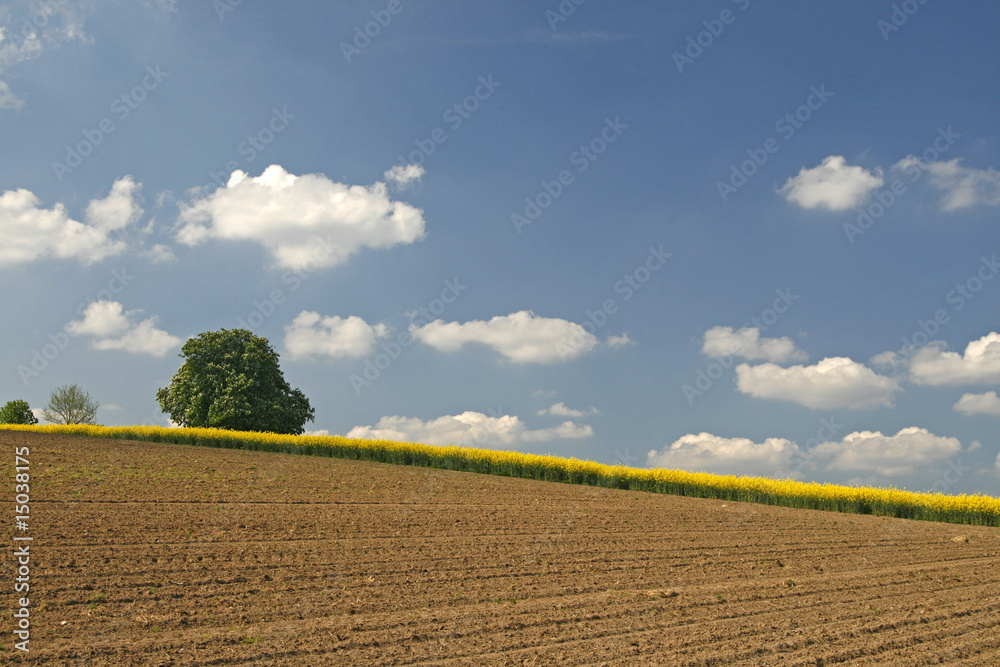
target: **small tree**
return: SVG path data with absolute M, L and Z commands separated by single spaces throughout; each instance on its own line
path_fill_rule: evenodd
M 301 434 L 307 421 L 313 421 L 314 411 L 301 390 L 291 388 L 284 378 L 278 362 L 278 356 L 266 339 L 243 329 L 224 330 L 204 333 L 185 342 L 180 355 L 185 361 L 166 388 L 158 389 L 156 397 L 163 412 L 169 414 L 174 423 L 189 427 L 203 427 L 290 434 Z
M 16 424 L 33 425 L 39 422 L 32 412 L 28 403 L 22 400 L 11 400 L 0 409 L 0 424 Z
M 73 384 L 60 387 L 52 392 L 49 403 L 43 410 L 43 417 L 46 421 L 56 424 L 94 424 L 99 403 L 77 385 Z

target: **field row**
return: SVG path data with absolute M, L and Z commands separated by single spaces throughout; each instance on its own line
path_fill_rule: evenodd
M 416 443 L 352 439 L 336 436 L 299 436 L 200 428 L 173 428 L 133 426 L 111 427 L 89 425 L 51 426 L 11 426 L 15 431 L 72 434 L 101 438 L 126 439 L 175 444 L 328 457 L 389 463 L 656 493 L 757 503 L 790 507 L 988 526 L 1000 526 L 1000 498 L 981 495 L 957 495 L 916 493 L 890 488 L 864 488 L 763 478 L 612 466 L 574 459 L 452 446 L 441 447 Z
M 35 506 L 34 658 L 53 663 L 74 665 L 227 664 L 517 665 L 524 664 L 832 664 L 842 662 L 993 665 L 1000 656 L 1000 536 L 995 529 L 678 497 L 361 462 L 225 450 L 194 450 L 180 446 L 20 434 L 13 436 L 32 447 L 41 494 Z M 193 501 L 185 488 L 205 476 L 216 495 L 241 497 L 242 501 Z M 175 480 L 167 485 L 154 483 L 156 474 Z M 13 575 L 5 558 L 0 576 Z

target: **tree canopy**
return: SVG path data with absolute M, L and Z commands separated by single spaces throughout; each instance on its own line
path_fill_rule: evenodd
M 21 424 L 30 425 L 37 424 L 38 420 L 32 412 L 28 403 L 22 400 L 11 400 L 4 405 L 0 410 L 0 424 Z
M 302 391 L 289 387 L 279 366 L 279 358 L 267 340 L 244 329 L 223 330 L 203 333 L 188 340 L 179 355 L 185 360 L 168 387 L 157 390 L 156 398 L 163 412 L 181 426 L 294 434 L 302 434 L 305 422 L 314 420 L 314 411 Z
M 48 405 L 43 408 L 43 418 L 50 423 L 59 424 L 94 424 L 99 404 L 100 403 L 77 385 L 63 385 L 52 392 Z

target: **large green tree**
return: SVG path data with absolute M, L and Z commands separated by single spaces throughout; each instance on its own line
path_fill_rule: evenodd
M 302 434 L 305 422 L 314 420 L 314 411 L 301 390 L 290 388 L 279 367 L 278 356 L 267 340 L 244 329 L 222 330 L 214 332 L 206 332 L 188 340 L 183 346 L 180 355 L 185 361 L 166 388 L 158 389 L 156 397 L 162 410 L 176 423 L 182 426 L 294 434 Z
M 22 400 L 11 400 L 0 409 L 0 424 L 16 424 L 33 425 L 39 422 L 32 412 L 27 402 Z

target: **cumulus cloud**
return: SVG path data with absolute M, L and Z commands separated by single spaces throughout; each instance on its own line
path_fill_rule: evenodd
M 1000 333 L 992 332 L 979 339 L 970 342 L 966 347 L 964 354 L 948 351 L 945 342 L 933 342 L 919 349 L 909 361 L 909 374 L 911 381 L 923 385 L 991 384 L 1000 383 Z
M 567 417 L 572 417 L 576 418 L 589 415 L 599 414 L 598 410 L 592 406 L 589 410 L 585 411 L 578 410 L 567 407 L 564 402 L 558 402 L 548 408 L 537 411 L 537 415 L 549 415 Z
M 740 364 L 736 369 L 738 390 L 754 397 L 789 401 L 814 409 L 892 407 L 894 394 L 901 389 L 897 380 L 877 374 L 863 365 L 843 357 L 832 357 L 824 359 L 812 366 L 799 365 L 783 368 L 773 363 L 767 363 L 755 366 Z
M 509 415 L 494 418 L 478 412 L 468 411 L 458 415 L 448 415 L 427 421 L 415 417 L 387 416 L 381 418 L 375 426 L 356 426 L 348 432 L 347 437 L 354 438 L 377 439 L 418 442 L 437 445 L 453 445 L 489 448 L 513 447 L 526 442 L 541 442 L 588 437 L 593 434 L 591 427 L 567 421 L 556 427 L 530 431 L 518 417 Z
M 958 439 L 934 435 L 924 428 L 911 427 L 900 430 L 896 435 L 888 436 L 878 432 L 863 431 L 851 433 L 838 442 L 825 442 L 811 449 L 810 453 L 813 458 L 826 460 L 826 470 L 861 471 L 875 472 L 886 477 L 913 474 L 922 466 L 939 463 L 961 452 L 962 447 Z
M 209 194 L 180 205 L 178 241 L 192 247 L 209 239 L 244 240 L 259 243 L 271 253 L 274 268 L 299 269 L 336 266 L 363 248 L 383 248 L 412 243 L 425 236 L 425 223 L 422 211 L 408 204 L 390 200 L 385 183 L 379 182 L 367 187 L 337 183 L 320 174 L 293 175 L 278 165 L 271 165 L 258 177 L 249 177 L 244 171 L 234 171 L 226 185 Z
M 511 361 L 517 363 L 536 363 L 545 364 L 572 359 L 587 353 L 599 344 L 597 338 L 585 330 L 581 325 L 561 319 L 536 316 L 532 311 L 520 311 L 509 315 L 493 317 L 490 321 L 475 320 L 464 323 L 437 320 L 421 327 L 411 323 L 409 331 L 414 338 L 441 351 L 456 351 L 468 343 L 475 343 L 489 346 Z
M 66 331 L 73 335 L 88 335 L 96 338 L 92 347 L 101 350 L 119 349 L 135 353 L 142 353 L 160 357 L 181 344 L 181 339 L 155 327 L 157 320 L 155 316 L 136 323 L 134 316 L 142 311 L 124 311 L 121 303 L 103 300 L 90 303 L 83 314 L 83 319 L 69 322 L 66 327 Z
M 131 326 L 131 322 L 124 312 L 122 304 L 110 301 L 97 301 L 89 305 L 86 309 L 82 320 L 70 322 L 67 326 L 67 330 L 74 335 L 88 335 L 103 338 L 111 337 L 126 332 Z
M 139 191 L 142 185 L 135 182 L 131 176 L 125 176 L 114 183 L 110 192 L 106 198 L 93 200 L 88 204 L 85 215 L 87 222 L 99 231 L 106 232 L 120 230 L 138 221 L 143 212 L 139 199 Z
M 126 250 L 126 242 L 112 239 L 110 234 L 121 230 L 135 222 L 142 213 L 138 194 L 141 184 L 135 182 L 129 175 L 114 182 L 110 193 L 106 198 L 89 202 L 86 211 L 86 223 L 73 220 L 60 202 L 49 209 L 42 208 L 37 196 L 25 189 L 4 192 L 0 197 L 0 263 L 27 263 L 48 256 L 65 259 L 72 258 L 89 265 L 107 257 L 120 254 Z
M 972 207 L 977 205 L 1000 206 L 1000 171 L 990 168 L 983 170 L 961 166 L 959 158 L 946 161 L 926 162 L 914 156 L 910 155 L 894 165 L 894 169 L 906 169 L 914 167 L 926 170 L 930 177 L 929 181 L 932 186 L 945 192 L 940 203 L 943 210 L 948 211 Z
M 730 327 L 717 326 L 705 331 L 702 352 L 711 357 L 719 358 L 731 355 L 751 360 L 765 359 L 770 362 L 783 363 L 790 361 L 806 361 L 809 355 L 797 348 L 789 337 L 775 338 L 761 338 L 759 328 L 755 327 L 747 327 L 736 330 Z
M 685 435 L 660 451 L 652 450 L 648 452 L 646 466 L 718 474 L 742 474 L 780 477 L 788 476 L 793 458 L 801 452 L 797 443 L 781 438 L 769 438 L 760 444 L 746 438 L 726 438 L 703 432 Z
M 980 414 L 985 415 L 1000 416 L 1000 398 L 995 390 L 980 394 L 965 393 L 953 407 L 953 409 L 967 415 L 975 415 Z
M 384 173 L 387 182 L 393 182 L 398 188 L 403 189 L 415 182 L 420 180 L 425 173 L 424 168 L 418 164 L 410 164 L 406 165 L 396 165 Z
M 313 311 L 303 311 L 289 324 L 284 327 L 285 335 L 284 344 L 292 359 L 310 358 L 316 356 L 359 358 L 367 356 L 374 351 L 377 340 L 388 335 L 388 328 L 383 324 L 370 325 L 357 315 L 344 318 L 337 316 L 324 317 Z
M 794 202 L 804 208 L 811 209 L 820 207 L 835 211 L 850 209 L 860 206 L 871 192 L 881 186 L 884 182 L 880 169 L 870 172 L 859 166 L 848 166 L 844 157 L 832 155 L 824 159 L 820 165 L 810 169 L 803 167 L 797 176 L 790 178 L 778 192 L 788 200 Z
M 623 333 L 620 335 L 612 335 L 607 338 L 606 343 L 608 346 L 614 349 L 620 348 L 634 343 L 629 337 L 627 333 Z

